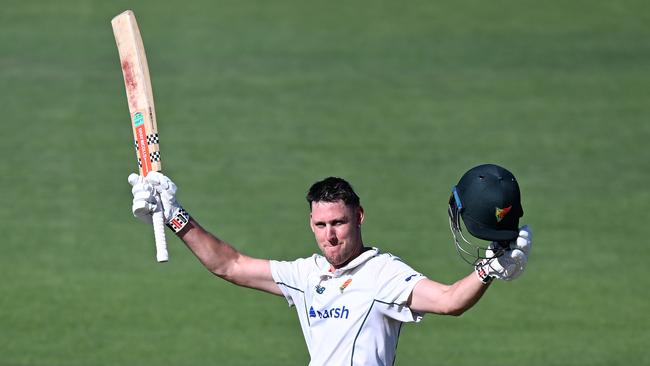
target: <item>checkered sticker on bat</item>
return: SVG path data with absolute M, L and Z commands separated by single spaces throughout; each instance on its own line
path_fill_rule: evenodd
M 147 135 L 146 139 L 148 145 L 152 145 L 159 144 L 159 135 L 156 133 L 148 135 Z M 139 151 L 139 145 L 137 140 L 134 140 L 136 151 Z
M 158 133 L 154 133 L 147 136 L 147 141 L 148 145 L 152 145 L 160 143 L 159 142 L 159 138 Z

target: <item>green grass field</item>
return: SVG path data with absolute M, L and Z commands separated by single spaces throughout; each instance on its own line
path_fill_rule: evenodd
M 476 307 L 458 319 L 427 315 L 422 323 L 403 327 L 396 365 L 650 365 L 648 246 L 650 99 L 650 5 L 645 1 L 414 1 L 404 5 L 386 1 L 326 2 L 284 1 L 26 1 L 8 0 L 0 12 L 0 109 L 2 113 L 0 184 L 2 191 L 0 262 L 0 365 L 307 365 L 309 359 L 295 313 L 283 299 L 236 287 L 212 277 L 170 233 L 170 264 L 155 264 L 151 229 L 132 218 L 128 174 L 136 169 L 126 99 L 109 19 L 128 7 L 138 15 L 148 55 L 156 100 L 164 168 L 180 187 L 179 201 L 207 227 L 249 255 L 285 260 L 310 255 L 317 249 L 307 223 L 306 189 L 312 182 L 331 174 L 348 178 L 360 194 L 366 210 L 365 241 L 398 255 L 434 280 L 451 283 L 471 270 L 456 255 L 448 229 L 446 206 L 450 188 L 469 167 L 486 162 L 501 164 L 513 171 L 521 183 L 526 222 L 535 230 L 535 245 L 526 274 L 513 283 L 496 283 Z

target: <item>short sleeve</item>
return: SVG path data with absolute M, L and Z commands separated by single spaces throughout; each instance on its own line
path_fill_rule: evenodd
M 379 306 L 380 311 L 387 316 L 396 320 L 404 322 L 419 322 L 424 314 L 411 312 L 407 305 L 408 300 L 415 286 L 418 282 L 426 277 L 413 269 L 399 258 L 392 255 L 382 270 L 379 276 L 378 291 L 375 299 Z
M 298 296 L 303 297 L 306 289 L 309 274 L 315 266 L 315 257 L 303 258 L 292 261 L 279 261 L 271 260 L 270 264 L 272 276 L 274 280 L 280 289 L 290 305 L 295 305 Z

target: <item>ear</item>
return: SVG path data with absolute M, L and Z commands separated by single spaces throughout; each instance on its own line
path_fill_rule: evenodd
M 363 222 L 365 217 L 364 210 L 362 206 L 359 206 L 358 210 L 357 208 L 357 220 L 358 226 L 362 226 L 361 225 Z
M 315 227 L 313 221 L 311 212 L 310 211 L 309 220 L 309 225 L 311 230 L 315 233 Z

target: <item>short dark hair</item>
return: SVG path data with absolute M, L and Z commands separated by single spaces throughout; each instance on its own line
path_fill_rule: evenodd
M 309 204 L 310 210 L 312 206 L 312 202 L 335 202 L 340 200 L 344 202 L 346 206 L 354 208 L 360 207 L 360 199 L 353 189 L 349 182 L 341 178 L 335 177 L 329 177 L 313 184 L 307 194 L 306 198 Z

